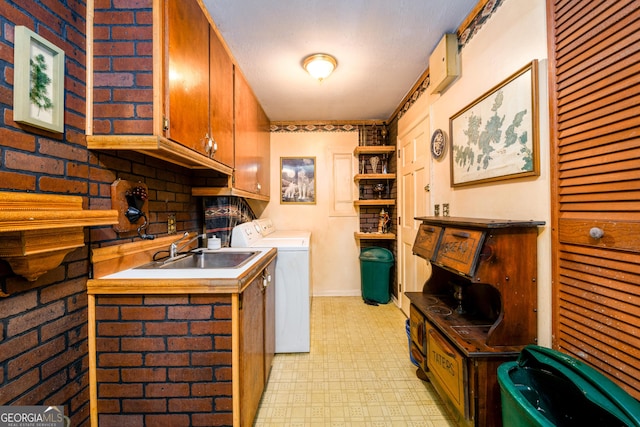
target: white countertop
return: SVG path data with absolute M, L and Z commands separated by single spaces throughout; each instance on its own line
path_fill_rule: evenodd
M 259 252 L 255 257 L 245 264 L 237 268 L 203 269 L 196 268 L 184 269 L 158 268 L 159 269 L 140 269 L 132 268 L 101 277 L 96 280 L 111 279 L 213 279 L 234 279 L 239 278 L 248 270 L 262 259 L 272 248 L 223 248 L 214 250 L 204 249 L 198 249 L 198 251 L 209 252 Z

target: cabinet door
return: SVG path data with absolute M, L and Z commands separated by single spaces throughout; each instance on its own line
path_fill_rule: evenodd
M 257 121 L 257 101 L 250 87 L 241 73 L 237 72 L 235 74 L 235 142 L 235 178 L 234 187 L 249 192 L 258 193 L 257 171 L 259 162 L 258 150 Z
M 275 262 L 272 262 L 265 271 L 265 276 L 266 284 L 264 298 L 264 341 L 265 383 L 267 382 L 275 353 L 275 288 L 276 284 L 275 267 Z
M 209 23 L 196 0 L 167 0 L 167 10 L 168 72 L 165 77 L 167 81 L 168 93 L 165 100 L 168 104 L 166 111 L 169 127 L 167 131 L 167 137 L 200 153 L 205 154 L 205 138 L 209 130 Z
M 240 310 L 240 389 L 241 426 L 251 426 L 264 388 L 265 379 L 264 364 L 264 293 L 262 275 L 260 275 L 241 293 L 242 303 Z
M 640 3 L 634 0 L 623 0 L 604 6 L 596 1 L 583 1 L 569 13 L 560 3 L 548 1 L 549 7 L 550 61 L 552 120 L 551 148 L 552 182 L 553 292 L 554 302 L 553 347 L 596 367 L 636 398 L 640 398 L 639 332 L 640 316 L 640 193 L 640 145 L 638 141 L 640 92 L 637 80 L 640 58 L 636 36 L 640 27 Z
M 259 185 L 258 193 L 269 197 L 270 191 L 270 121 L 266 114 L 259 104 L 257 106 L 257 127 L 258 160 L 257 167 L 257 181 Z
M 233 63 L 216 32 L 210 27 L 210 132 L 217 144 L 217 150 L 213 156 L 215 160 L 232 167 L 234 166 L 233 114 Z

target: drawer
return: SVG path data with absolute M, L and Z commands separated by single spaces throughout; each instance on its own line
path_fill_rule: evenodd
M 425 330 L 425 318 L 423 314 L 412 304 L 410 307 L 410 331 L 411 341 L 414 343 L 425 357 L 427 353 L 426 346 L 427 346 Z
M 435 260 L 436 264 L 446 267 L 463 274 L 467 276 L 473 276 L 477 265 L 478 259 L 484 240 L 485 233 L 483 231 L 451 228 L 447 227 L 444 231 Z
M 640 224 L 636 222 L 592 221 L 569 219 L 561 219 L 559 222 L 559 229 L 558 238 L 562 243 L 588 246 L 609 249 L 631 251 L 636 253 L 640 252 L 640 241 L 637 236 L 640 235 Z
M 465 418 L 469 418 L 467 392 L 465 387 L 467 375 L 465 359 L 463 355 L 453 348 L 440 333 L 427 322 L 426 330 L 428 354 L 427 361 L 427 365 L 434 378 L 433 380 L 445 394 L 458 412 Z
M 425 224 L 420 225 L 412 250 L 414 254 L 418 255 L 427 260 L 433 260 L 439 244 L 441 235 L 442 227 Z
M 428 370 L 426 357 L 417 346 L 414 342 L 411 342 L 411 348 L 410 346 L 411 355 L 415 361 L 419 364 L 420 368 L 425 372 Z

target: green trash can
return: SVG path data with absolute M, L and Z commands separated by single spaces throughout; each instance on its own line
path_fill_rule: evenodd
M 390 299 L 390 294 L 389 290 L 390 284 L 391 270 L 394 263 L 393 254 L 387 249 L 379 247 L 368 247 L 362 249 L 360 254 L 361 274 L 361 285 L 362 297 L 365 302 L 388 303 Z
M 606 377 L 591 367 L 572 357 L 552 349 L 531 345 L 523 349 L 517 361 L 507 362 L 498 367 L 498 379 L 501 395 L 503 425 L 507 427 L 516 426 L 640 426 L 640 403 Z

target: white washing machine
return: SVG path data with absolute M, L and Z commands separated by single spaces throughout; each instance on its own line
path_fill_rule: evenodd
M 275 230 L 270 220 L 256 220 L 238 225 L 232 229 L 231 242 L 231 247 L 275 247 L 278 251 L 276 265 L 275 304 L 276 320 L 275 353 L 285 353 L 310 352 L 310 316 L 311 294 L 310 265 L 310 245 L 311 233 L 307 231 L 284 231 Z

